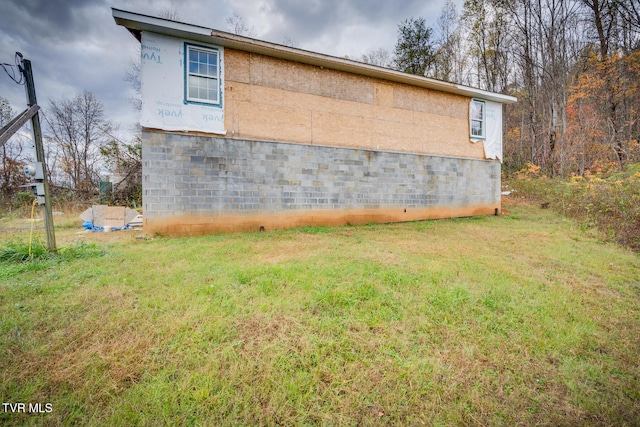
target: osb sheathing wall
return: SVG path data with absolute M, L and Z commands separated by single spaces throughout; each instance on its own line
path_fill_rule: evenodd
M 469 98 L 461 96 L 288 61 L 225 48 L 225 125 L 228 137 L 239 139 L 253 139 L 419 153 L 481 159 L 484 159 L 483 145 L 470 143 L 468 116 Z

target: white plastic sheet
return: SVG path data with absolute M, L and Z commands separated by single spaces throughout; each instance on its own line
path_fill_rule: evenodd
M 490 159 L 494 159 L 502 161 L 502 104 L 490 101 L 486 101 L 486 137 L 484 143 L 485 158 Z
M 210 105 L 194 103 L 185 103 L 185 88 L 184 59 L 185 40 L 152 33 L 142 32 L 141 57 L 142 106 L 140 122 L 143 127 L 177 131 L 196 131 L 219 134 L 225 134 L 223 105 Z M 220 86 L 223 91 L 224 68 L 223 63 L 224 53 L 222 47 L 217 47 L 220 57 Z
M 502 104 L 490 101 L 483 101 L 485 113 L 484 123 L 485 129 L 485 138 L 475 137 L 471 137 L 470 140 L 474 143 L 483 142 L 485 158 L 490 159 L 494 159 L 502 161 Z

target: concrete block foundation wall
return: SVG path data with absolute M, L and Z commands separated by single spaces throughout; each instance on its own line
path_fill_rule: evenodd
M 169 133 L 159 131 L 143 130 L 143 199 L 145 232 L 172 235 L 191 235 L 221 232 L 284 228 L 308 225 L 337 225 L 403 221 L 493 214 L 500 209 L 500 163 L 492 161 L 301 144 L 243 140 Z

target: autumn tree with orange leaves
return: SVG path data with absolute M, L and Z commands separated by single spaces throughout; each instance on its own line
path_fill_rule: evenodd
M 570 125 L 567 131 L 573 169 L 577 169 L 580 174 L 584 174 L 585 170 L 604 163 L 616 163 L 622 166 L 630 162 L 640 161 L 640 148 L 637 137 L 640 133 L 640 51 L 635 51 L 628 54 L 619 53 L 603 61 L 595 53 L 590 52 L 583 62 L 575 83 L 570 89 L 567 110 Z

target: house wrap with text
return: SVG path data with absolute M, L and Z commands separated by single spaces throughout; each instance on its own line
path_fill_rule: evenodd
M 141 44 L 143 201 L 145 232 L 175 235 L 204 234 L 225 231 L 270 229 L 311 225 L 331 225 L 405 221 L 491 214 L 500 212 L 502 141 L 502 105 L 517 102 L 513 97 L 236 35 L 204 27 L 113 9 L 115 22 L 127 28 Z

